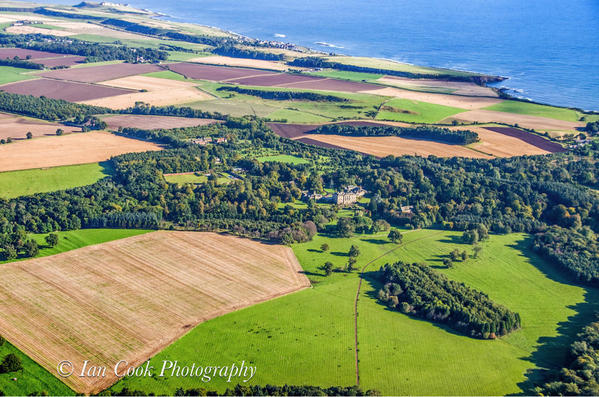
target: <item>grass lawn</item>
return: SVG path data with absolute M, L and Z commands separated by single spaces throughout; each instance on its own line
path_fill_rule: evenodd
M 281 155 L 264 156 L 257 158 L 258 161 L 263 162 L 277 162 L 293 164 L 306 164 L 310 162 L 305 159 L 290 155 L 281 154 Z
M 144 76 L 160 78 L 171 79 L 171 80 L 184 81 L 188 80 L 183 75 L 173 72 L 169 70 L 164 70 L 166 71 L 154 72 L 144 74 Z
M 457 108 L 406 99 L 393 99 L 384 103 L 383 107 L 376 117 L 377 120 L 401 121 L 419 123 L 436 123 L 452 115 L 466 111 L 465 109 Z
M 198 175 L 194 174 L 178 174 L 164 175 L 165 179 L 168 183 L 187 184 L 187 183 L 196 184 L 200 184 L 204 183 L 208 181 L 208 177 L 202 174 Z M 231 182 L 232 178 L 221 176 L 216 179 L 216 183 L 219 185 L 227 184 Z
M 132 229 L 78 229 L 80 230 L 64 231 L 55 232 L 59 235 L 59 243 L 54 247 L 47 247 L 45 240 L 46 234 L 31 234 L 30 237 L 37 241 L 40 247 L 40 251 L 37 257 L 49 256 L 87 246 L 97 244 L 129 237 L 149 232 L 152 230 Z M 0 261 L 0 264 L 6 263 L 10 261 Z M 17 260 L 28 259 L 30 258 L 20 258 Z
M 12 353 L 18 356 L 21 360 L 23 367 L 22 371 L 0 374 L 0 389 L 4 395 L 66 395 L 76 395 L 73 391 L 58 379 L 8 342 L 5 342 L 0 348 L 0 360 L 4 359 L 5 356 Z M 15 381 L 11 380 L 14 378 L 18 379 Z
M 32 79 L 37 77 L 26 73 L 30 73 L 36 70 L 30 69 L 21 68 L 6 66 L 0 66 L 0 85 L 19 81 L 23 80 Z
M 371 274 L 367 274 L 360 296 L 358 324 L 361 388 L 375 388 L 385 394 L 444 395 L 502 395 L 527 391 L 527 370 L 535 377 L 535 369 L 560 360 L 577 329 L 597 306 L 598 291 L 568 284 L 552 267 L 527 250 L 527 235 L 494 236 L 484 244 L 479 258 L 456 264 L 453 269 L 443 269 L 441 258 L 455 248 L 471 251 L 471 247 L 459 243 L 459 232 L 419 230 L 404 233 L 404 246 L 373 263 L 369 269 L 375 271 L 381 264 L 398 260 L 426 262 L 453 278 L 488 293 L 492 299 L 521 314 L 524 328 L 498 340 L 478 340 L 459 335 L 441 326 L 387 310 L 374 299 L 373 295 L 378 287 Z M 224 365 L 243 360 L 257 366 L 257 373 L 251 383 L 337 385 L 355 384 L 355 367 L 353 345 L 353 305 L 359 278 L 358 274 L 337 272 L 326 278 L 319 267 L 327 260 L 342 268 L 348 260 L 346 254 L 352 244 L 358 245 L 361 252 L 357 264 L 361 266 L 395 247 L 381 233 L 342 239 L 318 236 L 311 242 L 293 245 L 293 249 L 308 276 L 314 282 L 312 288 L 226 315 L 200 325 L 152 359 L 154 365 L 165 359 L 175 359 L 182 363 L 200 363 L 204 365 Z M 222 390 L 231 385 L 214 381 L 206 384 L 194 378 L 178 379 L 126 378 L 112 388 L 118 392 L 123 387 L 161 394 L 173 393 L 176 388 L 203 387 Z M 331 247 L 327 253 L 320 252 L 320 245 L 326 242 Z
M 484 108 L 486 110 L 491 110 L 512 113 L 529 115 L 556 119 L 575 122 L 585 115 L 582 113 L 571 109 L 555 107 L 520 101 L 511 101 L 509 100 Z M 586 115 L 588 121 L 592 121 L 593 117 L 592 115 Z
M 69 189 L 75 187 L 92 184 L 110 174 L 111 170 L 108 162 L 77 165 L 73 165 L 38 169 L 0 172 L 0 197 L 5 198 L 11 198 L 38 193 Z

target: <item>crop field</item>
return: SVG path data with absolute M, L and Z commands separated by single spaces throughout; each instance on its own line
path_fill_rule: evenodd
M 19 68 L 6 66 L 0 66 L 0 85 L 34 78 L 37 76 L 30 75 L 31 71 L 30 69 Z
M 384 103 L 377 115 L 376 119 L 381 120 L 400 121 L 418 123 L 435 123 L 455 114 L 466 111 L 465 109 L 452 107 L 406 99 L 394 99 Z
M 0 113 L 0 139 L 5 139 L 9 137 L 13 139 L 26 139 L 27 132 L 31 132 L 33 137 L 55 135 L 56 130 L 60 128 L 66 133 L 72 133 L 80 131 L 80 128 L 76 127 L 66 126 L 61 124 L 48 122 L 41 120 L 4 113 Z
M 47 137 L 37 139 L 15 142 L 0 146 L 0 172 L 7 171 L 60 166 L 104 161 L 113 156 L 126 153 L 162 150 L 161 146 L 149 142 L 121 137 L 105 132 L 88 132 L 90 133 L 72 134 L 63 136 Z
M 224 80 L 235 79 L 252 76 L 270 75 L 276 72 L 262 70 L 243 68 L 220 66 L 204 65 L 192 63 L 177 63 L 168 65 L 168 69 L 176 73 L 178 73 L 188 78 L 200 80 L 222 81 Z
M 70 69 L 49 71 L 40 74 L 41 76 L 55 79 L 89 83 L 94 83 L 147 73 L 160 71 L 164 69 L 158 65 L 150 64 L 141 64 L 119 63 L 117 64 L 109 64 L 97 66 L 92 66 L 81 68 L 74 68 Z
M 284 64 L 271 61 L 256 59 L 250 59 L 227 57 L 228 56 L 209 55 L 211 56 L 197 57 L 186 59 L 189 62 L 207 64 L 240 67 L 245 67 L 259 69 L 265 69 L 283 71 L 287 70 L 288 67 Z
M 82 101 L 120 95 L 133 92 L 130 90 L 105 86 L 50 79 L 34 79 L 0 86 L 0 90 L 11 93 L 24 95 L 43 96 L 55 99 L 61 99 L 73 102 Z M 72 69 L 76 71 L 81 69 Z
M 0 48 L 0 57 L 1 59 L 18 57 L 25 60 L 28 56 L 32 60 L 51 58 L 55 58 L 64 57 L 65 55 L 63 54 L 41 51 L 27 49 L 15 48 Z
M 426 92 L 421 92 L 410 89 L 402 89 L 394 87 L 388 87 L 375 90 L 367 91 L 370 94 L 386 96 L 412 100 L 445 106 L 459 108 L 468 110 L 479 109 L 493 105 L 501 102 L 501 99 L 495 98 L 476 96 L 465 96 Z
M 81 56 L 61 56 L 63 57 L 44 59 L 40 59 L 32 60 L 32 62 L 44 65 L 47 68 L 51 68 L 59 66 L 72 66 L 83 63 L 86 58 Z
M 161 231 L 110 242 L 52 256 L 5 264 L 0 288 L 1 311 L 0 330 L 10 342 L 50 371 L 54 371 L 58 362 L 68 356 L 76 368 L 82 368 L 83 361 L 92 357 L 95 364 L 113 367 L 121 358 L 132 365 L 138 365 L 170 343 L 188 332 L 191 327 L 214 317 L 310 286 L 290 248 L 281 246 L 264 245 L 250 240 L 207 233 Z M 108 370 L 106 378 L 81 378 L 74 376 L 65 379 L 65 383 L 78 392 L 97 393 L 117 380 Z
M 553 153 L 566 151 L 564 147 L 557 143 L 553 142 L 534 134 L 514 128 L 508 127 L 486 127 L 485 129 L 510 137 L 520 140 L 519 146 L 524 142 L 530 146 L 538 148 L 547 153 Z M 525 153 L 529 155 L 534 153 Z
M 498 97 L 497 93 L 490 88 L 481 86 L 470 82 L 459 82 L 429 79 L 414 79 L 392 76 L 385 76 L 375 81 L 378 83 L 393 86 L 400 88 L 427 92 L 450 93 L 460 95 Z
M 573 131 L 578 127 L 582 127 L 585 123 L 560 120 L 551 118 L 512 113 L 490 110 L 474 110 L 461 113 L 454 116 L 450 119 L 456 119 L 460 121 L 485 123 L 496 122 L 500 122 L 513 125 L 517 124 L 521 127 L 533 129 L 540 131 L 553 131 L 551 130 L 564 131 L 568 130 Z
M 144 102 L 156 106 L 163 106 L 180 104 L 210 99 L 214 98 L 213 97 L 197 89 L 193 83 L 145 76 L 131 76 L 103 82 L 101 86 L 115 87 L 136 91 L 129 91 L 121 95 L 84 101 L 81 102 L 88 104 L 107 107 L 113 109 L 122 109 L 135 106 L 135 102 Z
M 75 187 L 89 185 L 109 175 L 111 171 L 108 164 L 91 163 L 89 164 L 73 165 L 39 169 L 33 169 L 14 171 L 0 172 L 0 198 L 12 198 L 25 195 L 69 189 Z
M 471 339 L 448 331 L 443 327 L 388 310 L 374 299 L 377 286 L 372 273 L 367 273 L 358 304 L 358 327 L 360 386 L 364 389 L 374 388 L 387 395 L 503 395 L 513 393 L 531 394 L 528 376 L 537 376 L 536 368 L 547 366 L 549 345 L 556 356 L 563 356 L 576 328 L 562 328 L 560 323 L 573 318 L 579 326 L 584 322 L 584 318 L 597 308 L 597 291 L 571 285 L 549 265 L 528 250 L 528 236 L 521 234 L 494 236 L 484 244 L 479 258 L 457 263 L 452 269 L 442 269 L 442 255 L 456 248 L 471 252 L 472 246 L 458 243 L 459 233 L 430 230 L 405 231 L 403 246 L 398 249 L 386 239 L 386 234 L 360 235 L 347 239 L 318 236 L 311 242 L 293 245 L 293 249 L 313 284 L 313 288 L 229 314 L 204 323 L 154 357 L 151 362 L 157 363 L 164 359 L 176 357 L 181 362 L 219 363 L 246 360 L 257 366 L 257 372 L 251 384 L 281 384 L 352 385 L 356 383 L 353 306 L 359 279 L 358 273 L 335 272 L 326 278 L 319 266 L 330 260 L 336 267 L 343 267 L 347 261 L 347 252 L 353 243 L 362 251 L 357 261 L 360 267 L 373 260 L 367 271 L 374 271 L 382 264 L 399 260 L 427 262 L 452 278 L 488 293 L 492 299 L 522 314 L 523 329 L 495 341 Z M 111 388 L 119 392 L 123 387 L 169 395 L 177 388 L 203 387 L 222 390 L 231 385 L 215 380 L 207 384 L 193 379 L 126 378 Z M 319 247 L 325 242 L 331 250 L 323 253 Z M 297 313 L 310 313 L 299 317 Z
M 126 128 L 155 129 L 167 129 L 189 127 L 208 125 L 220 122 L 220 121 L 212 119 L 189 118 L 169 116 L 135 115 L 111 115 L 102 118 L 107 124 L 108 128 L 114 129 L 118 129 L 119 127 Z

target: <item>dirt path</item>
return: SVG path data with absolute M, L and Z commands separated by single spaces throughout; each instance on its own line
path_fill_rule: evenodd
M 359 353 L 358 344 L 359 346 L 358 337 L 358 306 L 360 293 L 363 280 L 363 275 L 366 270 L 369 266 L 383 257 L 395 251 L 400 248 L 404 247 L 409 244 L 426 239 L 436 236 L 443 233 L 443 231 L 441 231 L 430 235 L 413 240 L 404 244 L 400 244 L 393 248 L 385 252 L 369 262 L 363 266 L 360 272 L 359 282 L 357 290 L 356 297 L 354 303 L 354 323 L 355 345 L 354 349 L 355 353 L 356 386 L 360 386 L 359 362 L 358 351 Z M 409 233 L 416 230 L 414 230 L 402 233 L 403 234 Z

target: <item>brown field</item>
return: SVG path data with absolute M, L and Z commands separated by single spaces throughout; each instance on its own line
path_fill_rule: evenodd
M 63 56 L 56 58 L 50 58 L 31 60 L 31 62 L 41 64 L 48 68 L 51 68 L 59 66 L 71 66 L 82 63 L 87 59 L 81 56 Z
M 395 86 L 399 88 L 403 88 L 421 90 L 429 90 L 433 91 L 441 89 L 448 89 L 453 91 L 452 94 L 471 96 L 480 96 L 497 97 L 497 93 L 490 88 L 481 86 L 468 82 L 457 82 L 432 79 L 415 79 L 392 76 L 384 76 L 376 81 L 386 85 Z
M 221 66 L 202 65 L 191 63 L 176 63 L 168 65 L 168 68 L 172 71 L 180 74 L 188 78 L 201 80 L 222 81 L 241 78 L 251 76 L 271 75 L 275 72 L 262 70 Z
M 495 133 L 498 133 L 505 137 L 518 140 L 521 146 L 523 142 L 527 146 L 532 146 L 537 148 L 543 152 L 548 153 L 564 152 L 565 150 L 561 145 L 555 142 L 552 142 L 542 137 L 516 128 L 506 127 L 486 127 L 483 129 L 489 130 Z M 523 147 L 511 149 L 514 150 L 522 150 Z M 525 154 L 532 154 L 527 152 Z
M 492 158 L 492 156 L 470 149 L 464 146 L 452 145 L 436 142 L 423 140 L 409 139 L 394 136 L 376 137 L 350 137 L 335 135 L 328 135 L 310 134 L 308 138 L 301 138 L 300 141 L 307 139 L 371 155 L 378 157 L 384 157 L 390 155 L 396 156 L 409 155 L 425 156 L 433 155 L 439 157 L 458 157 L 481 158 Z
M 488 123 L 491 122 L 500 122 L 513 125 L 517 124 L 522 127 L 542 131 L 561 130 L 573 130 L 584 125 L 582 123 L 566 121 L 542 117 L 487 110 L 476 110 L 456 114 L 449 119 L 455 119 L 460 121 Z
M 303 82 L 280 84 L 276 85 L 292 88 L 307 89 L 331 91 L 349 92 L 353 93 L 371 90 L 379 89 L 380 86 L 366 83 L 326 78 L 326 79 L 311 80 Z
M 364 91 L 364 93 L 401 98 L 426 102 L 447 106 L 471 110 L 474 109 L 478 109 L 502 102 L 502 100 L 494 98 L 469 96 L 462 96 L 446 94 L 439 94 L 404 90 L 397 88 L 390 87 L 386 88 Z
M 126 128 L 155 129 L 167 129 L 189 127 L 208 125 L 223 122 L 219 120 L 209 119 L 191 118 L 167 116 L 137 115 L 114 115 L 112 116 L 104 117 L 103 119 L 107 124 L 108 128 L 114 129 L 118 129 L 119 127 Z
M 198 58 L 189 59 L 188 62 L 216 65 L 232 66 L 235 67 L 243 67 L 259 69 L 266 69 L 284 71 L 288 69 L 286 65 L 272 61 L 253 59 L 237 58 L 214 55 L 216 56 L 196 57 Z
M 58 30 L 53 30 L 47 29 L 26 25 L 21 26 L 11 26 L 5 29 L 7 33 L 16 34 L 36 34 L 51 35 L 59 37 L 64 37 L 69 36 L 74 34 L 68 31 Z
M 36 120 L 4 113 L 0 113 L 0 139 L 4 139 L 9 137 L 13 139 L 22 140 L 26 139 L 27 132 L 31 132 L 34 137 L 55 135 L 56 130 L 59 128 L 63 129 L 66 133 L 79 132 L 81 128 L 75 127 L 65 126 L 61 124 L 41 121 Z
M 41 76 L 56 79 L 92 83 L 110 80 L 136 75 L 160 71 L 164 68 L 153 64 L 139 64 L 121 63 L 119 64 L 113 64 L 61 70 L 51 71 L 40 74 Z
M 320 78 L 295 74 L 278 73 L 276 74 L 252 76 L 234 79 L 228 79 L 227 82 L 235 83 L 243 85 L 262 86 L 281 86 L 293 84 L 316 82 L 326 80 L 325 78 Z
M 134 91 L 131 90 L 106 86 L 49 79 L 34 79 L 0 86 L 0 90 L 11 93 L 24 95 L 43 96 L 55 99 L 61 99 L 72 102 L 88 100 L 126 94 Z
M 149 142 L 122 137 L 106 132 L 89 132 L 62 136 L 46 137 L 30 140 L 14 142 L 10 144 L 0 145 L 0 172 L 5 171 L 48 167 L 104 161 L 116 155 L 133 152 L 153 151 L 162 149 L 159 145 Z
M 507 157 L 525 155 L 539 155 L 562 151 L 561 146 L 537 136 L 523 131 L 511 128 L 479 127 L 448 127 L 452 129 L 469 129 L 478 133 L 481 141 L 468 147 L 423 140 L 409 139 L 397 137 L 349 137 L 334 135 L 328 135 L 308 134 L 320 125 L 268 123 L 269 127 L 279 136 L 322 147 L 347 149 L 380 157 L 388 155 L 415 155 L 424 156 L 433 155 L 441 157 L 473 157 L 478 158 Z M 406 126 L 406 123 L 361 121 L 342 121 L 338 124 L 345 124 L 361 126 L 377 125 L 384 124 L 398 126 Z
M 39 59 L 50 58 L 63 57 L 66 55 L 62 54 L 41 51 L 25 49 L 15 48 L 0 48 L 0 58 L 13 58 L 17 56 L 22 59 L 24 59 L 28 56 L 32 58 L 29 59 Z
M 193 83 L 168 79 L 159 78 L 144 76 L 132 76 L 128 77 L 106 81 L 101 84 L 104 86 L 116 87 L 134 90 L 138 92 L 129 92 L 126 94 L 91 100 L 83 101 L 83 103 L 99 106 L 104 106 L 113 109 L 121 109 L 135 106 L 135 103 L 141 101 L 156 106 L 161 106 L 181 104 L 203 100 L 214 99 L 212 96 L 198 89 Z M 146 92 L 141 92 L 138 90 L 146 90 Z
M 58 21 L 50 24 L 61 28 L 73 35 L 82 34 L 98 35 L 118 39 L 145 40 L 151 40 L 149 37 L 137 34 L 117 30 L 98 25 L 94 23 L 63 21 Z M 48 34 L 52 34 L 50 30 Z
M 139 365 L 200 323 L 217 316 L 305 288 L 310 285 L 291 249 L 283 246 L 267 245 L 250 240 L 211 233 L 160 231 L 88 247 L 52 256 L 3 265 L 3 276 L 0 282 L 0 331 L 5 338 L 54 375 L 59 361 L 67 359 L 80 371 L 84 360 L 108 367 L 105 378 L 71 376 L 62 380 L 69 386 L 80 393 L 98 393 L 118 380 L 112 369 L 118 361 L 125 360 L 131 365 Z

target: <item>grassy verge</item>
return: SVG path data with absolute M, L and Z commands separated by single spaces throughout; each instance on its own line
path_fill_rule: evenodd
M 5 198 L 11 198 L 38 193 L 62 190 L 92 184 L 105 177 L 111 174 L 111 170 L 110 165 L 106 162 L 77 165 L 73 165 L 38 169 L 2 172 L 0 174 L 0 197 Z

